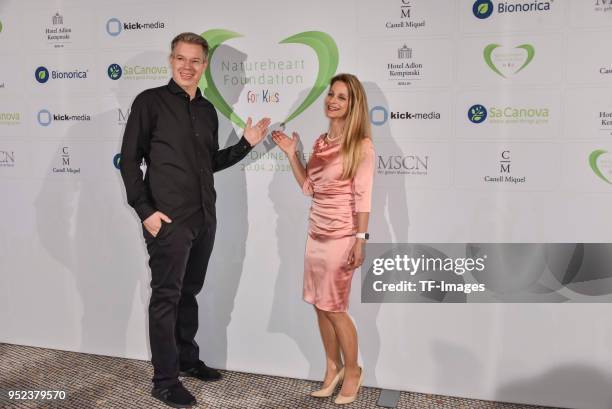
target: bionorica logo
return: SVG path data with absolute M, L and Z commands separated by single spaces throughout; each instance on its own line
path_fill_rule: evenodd
M 40 83 L 46 83 L 49 79 L 49 71 L 43 66 L 39 66 L 35 71 L 35 79 Z
M 370 120 L 373 125 L 379 126 L 384 125 L 387 121 L 389 116 L 388 111 L 385 107 L 380 106 L 376 106 L 370 109 Z
M 112 18 L 107 21 L 106 26 L 106 30 L 108 34 L 114 37 L 118 36 L 122 31 L 122 24 L 120 20 L 116 18 Z
M 41 126 L 45 126 L 45 127 L 50 125 L 52 121 L 52 116 L 49 110 L 43 109 L 38 112 L 37 117 L 38 122 Z
M 480 19 L 485 19 L 491 16 L 493 12 L 494 6 L 491 0 L 477 0 L 474 4 L 472 9 L 474 16 Z
M 113 164 L 116 169 L 120 169 L 121 153 L 117 153 L 113 158 Z
M 118 80 L 122 75 L 122 69 L 120 65 L 115 63 L 111 64 L 110 64 L 107 70 L 107 73 L 110 79 L 114 80 Z
M 473 123 L 479 124 L 485 121 L 487 117 L 487 110 L 483 105 L 477 104 L 472 106 L 471 106 L 468 112 L 468 119 Z

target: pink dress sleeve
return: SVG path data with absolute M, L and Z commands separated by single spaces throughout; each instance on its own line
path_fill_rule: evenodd
M 362 157 L 361 162 L 358 167 L 354 179 L 355 211 L 358 212 L 371 212 L 371 201 L 375 159 L 375 153 L 372 142 L 369 138 L 363 140 L 362 153 Z

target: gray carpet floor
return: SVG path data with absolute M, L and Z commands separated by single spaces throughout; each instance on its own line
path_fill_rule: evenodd
M 150 397 L 150 380 L 152 373 L 150 362 L 6 344 L 0 344 L 0 408 L 73 408 L 77 409 L 98 408 L 169 408 Z M 318 408 L 340 408 L 333 403 L 333 397 L 321 400 L 309 397 L 309 392 L 320 385 L 316 382 L 288 378 L 223 371 L 224 378 L 219 382 L 205 383 L 188 378 L 183 379 L 183 383 L 198 399 L 198 408 L 236 409 L 241 408 L 285 408 L 289 409 Z M 402 392 L 398 406 L 399 409 L 542 409 L 543 407 L 491 402 L 433 395 Z M 65 391 L 67 397 L 63 400 L 30 400 L 16 401 L 7 398 L 9 390 L 40 390 Z M 380 389 L 362 388 L 358 400 L 345 408 L 376 408 Z

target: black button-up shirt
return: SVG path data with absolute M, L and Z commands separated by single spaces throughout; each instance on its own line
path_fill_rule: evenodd
M 172 220 L 183 221 L 201 209 L 208 224 L 216 222 L 215 202 L 216 196 L 213 173 L 235 164 L 247 155 L 252 148 L 244 137 L 235 145 L 219 151 L 218 136 L 218 118 L 214 106 L 204 98 L 198 88 L 195 98 L 191 101 L 188 94 L 171 79 L 168 85 L 147 90 L 138 95 L 133 102 L 125 130 L 121 151 L 120 169 L 126 190 L 128 203 L 134 208 L 142 221 L 158 210 L 169 216 Z M 148 169 L 144 178 L 140 166 L 144 157 Z

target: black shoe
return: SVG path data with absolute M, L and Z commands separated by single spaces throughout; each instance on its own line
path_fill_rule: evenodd
M 166 388 L 153 388 L 151 395 L 155 398 L 172 407 L 177 408 L 189 408 L 196 405 L 196 398 L 180 383 Z
M 217 370 L 213 368 L 207 367 L 202 361 L 198 361 L 198 362 L 194 367 L 184 370 L 180 370 L 180 376 L 189 377 L 193 377 L 199 379 L 203 381 L 216 381 L 222 379 L 222 374 Z

